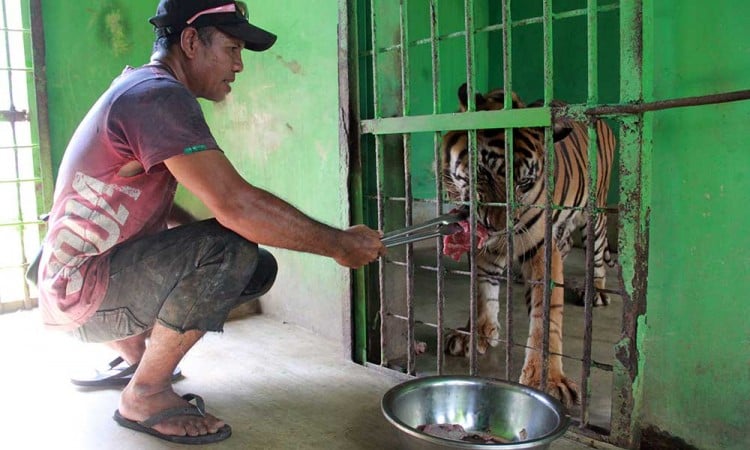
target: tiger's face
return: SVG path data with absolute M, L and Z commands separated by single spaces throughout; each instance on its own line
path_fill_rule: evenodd
M 486 129 L 477 131 L 477 170 L 475 183 L 479 202 L 478 219 L 490 232 L 503 232 L 506 228 L 506 210 L 505 206 L 485 205 L 489 203 L 506 203 L 507 195 L 505 147 L 506 134 L 505 129 Z M 515 201 L 523 203 L 536 187 L 542 184 L 544 157 L 543 128 L 520 128 L 513 131 L 513 184 Z M 468 135 L 467 131 L 453 131 L 444 135 L 442 145 L 442 169 L 444 184 L 450 200 L 467 202 L 472 199 L 469 184 L 470 169 L 469 164 Z M 485 95 L 476 94 L 475 103 L 478 111 L 504 109 L 504 90 L 494 90 Z M 466 111 L 466 86 L 462 85 L 458 93 L 461 111 Z M 513 93 L 513 110 L 526 107 L 517 95 Z
M 478 218 L 485 227 L 492 231 L 500 231 L 506 228 L 505 206 L 487 204 L 507 203 L 507 192 L 505 148 L 505 130 L 490 131 L 477 131 L 477 170 L 475 182 L 479 204 Z M 542 135 L 527 129 L 514 131 L 513 183 L 515 202 L 524 203 L 528 194 L 542 183 L 543 166 Z M 469 184 L 470 171 L 468 149 L 468 135 L 464 132 L 451 132 L 444 138 L 443 161 L 443 170 L 444 184 L 449 197 L 453 201 L 467 202 L 471 200 L 471 192 Z M 520 147 L 521 142 L 529 145 Z

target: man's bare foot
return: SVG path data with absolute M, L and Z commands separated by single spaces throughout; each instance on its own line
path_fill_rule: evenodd
M 168 386 L 160 390 L 158 389 L 149 392 L 136 388 L 132 383 L 123 390 L 120 400 L 118 412 L 125 418 L 137 422 L 143 421 L 156 414 L 169 409 L 191 406 L 188 401 L 178 395 Z M 191 415 L 180 415 L 167 418 L 161 422 L 154 425 L 153 429 L 165 435 L 178 436 L 199 436 L 217 433 L 226 423 L 210 414 L 207 413 L 203 416 Z
M 146 349 L 146 341 L 150 334 L 150 330 L 141 334 L 132 336 L 121 340 L 106 342 L 105 345 L 112 349 L 130 365 L 139 363 Z

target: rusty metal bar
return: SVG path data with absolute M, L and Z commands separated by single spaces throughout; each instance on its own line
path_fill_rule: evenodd
M 545 160 L 544 169 L 544 187 L 546 194 L 546 204 L 544 209 L 545 217 L 545 232 L 544 239 L 545 245 L 543 287 L 543 312 L 542 316 L 543 326 L 542 347 L 539 351 L 542 355 L 541 386 L 546 387 L 549 373 L 550 346 L 550 313 L 552 292 L 554 288 L 551 275 L 552 244 L 553 196 L 555 186 L 554 175 L 555 152 L 551 128 L 545 128 L 544 137 Z M 552 0 L 543 0 L 543 10 L 544 86 L 544 102 L 545 106 L 549 105 L 553 98 L 553 41 L 552 18 Z M 528 318 L 533 321 L 533 316 Z
M 387 365 L 385 350 L 387 341 L 386 336 L 387 329 L 385 321 L 385 317 L 387 312 L 385 290 L 386 259 L 380 257 L 378 267 L 378 281 L 380 313 L 380 336 L 381 364 Z M 375 137 L 375 152 L 377 180 L 376 179 L 377 201 L 377 213 L 378 229 L 384 229 L 383 176 L 384 171 L 383 166 L 384 162 L 383 151 L 383 139 L 380 135 Z
M 613 372 L 614 365 L 598 361 L 592 358 L 590 361 L 591 367 L 607 372 Z M 583 362 L 584 358 L 579 358 L 564 354 L 565 353 L 550 352 L 550 355 L 559 356 L 566 360 L 579 362 Z M 409 319 L 405 316 L 389 312 L 385 316 L 406 322 Z M 420 320 L 415 320 L 415 325 L 421 325 L 433 328 L 437 328 L 438 324 Z M 447 329 L 454 333 L 470 336 L 470 332 L 468 331 L 456 329 Z M 407 266 L 405 262 L 393 261 L 389 261 L 389 263 L 403 267 Z M 513 343 L 514 347 L 525 349 L 530 349 L 531 347 L 518 343 Z M 436 271 L 434 267 L 431 268 L 422 266 L 416 266 L 420 269 Z M 499 342 L 508 344 L 508 342 L 503 339 L 499 339 Z M 470 274 L 463 272 L 459 274 L 468 276 Z M 457 272 L 451 271 L 451 273 L 459 273 Z
M 570 206 L 552 205 L 552 209 L 555 211 L 573 210 L 574 211 L 586 211 L 586 207 L 576 207 Z M 597 212 L 603 212 L 616 213 L 620 209 L 616 206 L 608 206 L 606 207 L 597 207 Z M 483 202 L 482 206 L 503 207 L 507 207 L 509 203 L 493 202 Z M 397 196 L 387 196 L 384 200 L 393 201 L 406 201 L 405 197 Z M 523 206 L 527 208 L 533 208 L 542 209 L 546 208 L 546 205 L 540 204 L 524 204 Z M 428 199 L 414 199 L 415 202 L 424 203 L 436 203 L 436 200 Z M 468 208 L 469 202 L 454 202 L 458 205 L 466 205 Z
M 557 283 L 553 281 L 553 285 L 560 288 L 583 292 L 585 291 L 585 282 L 578 281 L 574 279 L 569 279 L 562 283 Z M 454 269 L 444 269 L 446 275 L 455 275 L 470 276 L 471 272 L 466 270 Z M 623 294 L 621 290 L 610 289 L 604 288 L 606 289 L 596 289 L 596 292 L 606 293 L 607 294 L 619 295 Z M 431 271 L 437 271 L 439 267 L 421 264 L 419 265 L 415 265 L 415 268 Z M 389 258 L 387 261 L 392 264 L 404 266 L 407 263 L 395 260 Z M 542 281 L 525 280 L 525 282 L 531 285 L 540 285 L 544 282 Z M 508 281 L 507 275 L 502 275 L 497 278 L 501 281 Z
M 639 380 L 638 324 L 645 313 L 646 301 L 648 250 L 650 199 L 646 193 L 650 184 L 650 171 L 647 163 L 651 160 L 651 148 L 644 136 L 644 117 L 640 115 L 621 116 L 619 147 L 620 165 L 620 199 L 629 199 L 621 204 L 618 255 L 621 273 L 618 278 L 622 291 L 622 326 L 619 339 L 615 345 L 610 442 L 624 448 L 636 449 L 640 447 L 640 433 L 639 406 L 642 393 Z M 643 56 L 643 35 L 644 31 L 643 0 L 633 0 L 621 4 L 620 25 L 620 50 L 621 72 L 620 101 L 626 103 L 637 103 L 643 99 L 644 83 Z
M 375 135 L 376 192 L 377 216 L 378 229 L 384 229 L 384 189 L 383 185 L 384 173 L 383 136 Z M 387 363 L 385 350 L 387 341 L 386 336 L 387 332 L 386 319 L 387 314 L 385 296 L 385 267 L 386 263 L 385 258 L 380 257 L 378 267 L 378 276 L 380 331 L 380 364 L 386 367 Z M 379 118 L 381 111 L 378 90 L 378 74 L 377 29 L 377 17 L 375 0 L 370 0 L 371 28 L 372 63 L 373 103 L 374 116 Z
M 597 218 L 597 167 L 598 142 L 596 130 L 594 123 L 588 123 L 587 127 L 589 143 L 587 158 L 588 162 L 587 179 L 587 208 L 588 216 L 585 232 L 585 272 L 583 357 L 581 377 L 581 399 L 580 428 L 586 427 L 589 423 L 589 406 L 591 399 L 591 368 L 593 333 L 594 273 L 594 257 L 596 245 L 595 238 L 595 225 Z M 598 100 L 598 18 L 596 8 L 597 0 L 588 0 L 587 33 L 587 49 L 588 87 L 587 104 L 596 104 Z
M 443 249 L 443 238 L 436 238 L 436 289 L 437 293 L 436 306 L 436 314 L 437 324 L 436 331 L 437 337 L 436 362 L 438 375 L 442 375 L 444 370 L 445 358 L 444 342 L 445 338 L 444 327 L 445 295 L 444 291 L 445 281 L 445 269 L 442 257 Z M 439 75 L 440 55 L 437 37 L 440 29 L 436 0 L 430 0 L 429 4 L 430 20 L 430 41 L 432 60 L 432 86 L 433 114 L 438 114 L 440 107 L 440 80 Z M 443 192 L 442 179 L 438 166 L 435 181 L 435 187 L 436 195 L 435 212 L 437 216 L 443 215 Z M 438 162 L 442 159 L 440 152 L 442 140 L 440 132 L 436 131 L 434 135 L 434 161 Z
M 591 361 L 592 366 L 607 372 L 613 372 L 613 367 L 612 365 L 594 360 Z M 561 353 L 551 352 L 551 355 L 558 356 L 567 360 L 572 361 L 582 362 L 583 358 L 578 358 Z M 432 328 L 437 328 L 437 324 L 416 319 L 415 324 L 426 326 Z M 405 316 L 393 313 L 388 313 L 388 317 L 406 322 L 409 319 Z M 470 332 L 463 330 L 455 329 L 451 329 L 452 332 L 469 336 Z M 523 348 L 530 348 L 525 345 L 519 344 L 515 344 L 516 347 Z M 499 342 L 505 343 L 505 341 L 499 338 Z
M 506 280 L 505 287 L 506 313 L 505 334 L 506 338 L 505 357 L 505 379 L 510 380 L 513 375 L 513 290 L 513 277 L 514 245 L 514 215 L 515 191 L 513 183 L 514 177 L 514 171 L 513 128 L 505 128 L 506 137 L 504 150 L 505 154 L 506 204 L 506 226 L 508 238 L 506 248 Z M 508 25 L 511 21 L 511 0 L 502 0 L 501 5 L 502 10 L 503 38 L 503 60 L 504 92 L 512 92 L 512 36 L 511 29 Z M 508 110 L 512 109 L 512 95 L 504 95 L 504 109 Z
M 478 205 L 476 180 L 477 176 L 478 166 L 476 130 L 472 129 L 468 131 L 469 189 L 471 193 L 469 225 L 470 223 L 470 269 L 471 273 L 470 294 L 470 330 L 471 332 L 469 361 L 470 359 L 469 375 L 478 375 L 478 306 L 476 248 L 477 244 L 477 211 Z M 474 25 L 474 0 L 464 0 L 465 11 L 466 51 L 467 99 L 467 110 L 471 112 L 476 110 L 475 99 L 475 75 L 473 67 L 475 42 Z
M 589 423 L 589 406 L 591 399 L 590 387 L 593 333 L 593 307 L 595 290 L 594 285 L 594 257 L 596 245 L 595 236 L 595 225 L 597 218 L 595 207 L 590 207 L 585 232 L 585 276 L 584 299 L 584 325 L 583 348 L 583 358 L 581 378 L 581 407 L 580 426 L 585 428 Z M 588 125 L 589 145 L 588 159 L 589 163 L 588 180 L 588 201 L 590 205 L 596 201 L 597 139 L 596 130 L 592 124 Z
M 746 100 L 750 100 L 750 89 L 730 92 L 665 100 L 650 102 L 636 102 L 628 104 L 614 105 L 603 105 L 587 109 L 584 114 L 594 116 L 618 115 L 629 114 L 641 114 L 647 112 L 684 107 L 697 106 L 723 103 Z
M 414 288 L 414 252 L 413 243 L 407 243 L 406 248 L 406 297 L 408 322 L 407 331 L 407 374 L 415 374 L 416 357 L 415 346 Z M 410 71 L 408 45 L 408 9 L 407 0 L 400 0 L 399 5 L 400 58 L 402 116 L 408 116 L 410 112 Z M 405 132 L 402 136 L 403 152 L 404 190 L 406 200 L 404 205 L 405 223 L 406 228 L 413 224 L 413 197 L 411 183 L 411 135 Z

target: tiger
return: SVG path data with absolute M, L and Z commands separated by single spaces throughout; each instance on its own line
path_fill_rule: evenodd
M 550 357 L 547 385 L 541 387 L 543 327 L 543 284 L 545 261 L 545 236 L 547 193 L 544 186 L 544 127 L 514 128 L 513 137 L 513 182 L 516 207 L 513 212 L 513 264 L 519 264 L 526 284 L 525 296 L 529 318 L 529 330 L 520 383 L 542 390 L 561 400 L 568 408 L 581 400 L 577 384 L 565 375 L 562 365 L 563 287 L 552 288 L 549 317 L 550 323 L 549 347 Z M 499 338 L 499 280 L 506 267 L 507 239 L 506 208 L 485 203 L 506 203 L 505 129 L 485 129 L 476 131 L 477 160 L 476 187 L 478 197 L 477 226 L 486 228 L 488 235 L 476 258 L 478 273 L 478 353 L 484 354 L 490 346 L 497 346 Z M 555 208 L 552 215 L 551 278 L 558 285 L 563 284 L 563 261 L 571 249 L 571 233 L 577 228 L 584 228 L 588 218 L 585 208 L 588 203 L 588 132 L 585 124 L 571 120 L 555 120 L 553 126 L 554 153 L 555 157 L 553 204 L 576 209 Z M 443 182 L 449 201 L 470 202 L 468 139 L 467 130 L 448 131 L 442 136 L 441 153 L 441 167 Z M 596 207 L 606 206 L 616 139 L 611 129 L 603 120 L 595 120 L 595 126 L 598 137 Z M 597 214 L 594 228 L 594 285 L 597 289 L 594 301 L 595 305 L 606 305 L 609 301 L 606 293 L 598 291 L 606 286 L 604 263 L 613 266 L 606 235 L 606 214 Z M 446 334 L 446 352 L 452 355 L 468 355 L 469 344 L 468 326 Z M 503 109 L 505 93 L 501 88 L 488 93 L 475 95 L 476 111 Z M 458 94 L 461 113 L 467 111 L 467 93 L 465 84 L 459 88 Z M 512 98 L 513 109 L 527 107 L 514 91 Z M 560 107 L 566 104 L 556 100 L 551 105 Z

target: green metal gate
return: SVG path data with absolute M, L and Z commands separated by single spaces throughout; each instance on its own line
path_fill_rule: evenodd
M 472 0 L 460 1 L 416 0 L 360 0 L 347 2 L 341 20 L 347 58 L 342 66 L 342 101 L 349 102 L 351 115 L 344 117 L 347 134 L 343 139 L 352 149 L 354 222 L 363 221 L 386 231 L 413 223 L 420 210 L 431 209 L 436 216 L 444 213 L 444 195 L 436 165 L 443 131 L 468 129 L 472 158 L 476 161 L 476 130 L 493 128 L 550 127 L 554 117 L 564 116 L 590 122 L 593 108 L 601 106 L 600 59 L 615 65 L 604 84 L 619 84 L 616 95 L 603 96 L 611 103 L 632 103 L 642 101 L 641 1 L 625 1 L 533 2 Z M 619 253 L 623 281 L 615 289 L 623 297 L 621 330 L 613 365 L 596 363 L 591 357 L 592 277 L 587 278 L 585 311 L 586 325 L 580 382 L 583 397 L 578 419 L 579 431 L 625 446 L 633 444 L 638 362 L 635 336 L 645 282 L 646 241 L 644 215 L 648 205 L 642 201 L 643 118 L 638 114 L 611 114 L 620 124 L 620 197 L 630 200 L 619 207 Z M 415 326 L 431 326 L 437 331 L 436 373 L 444 373 L 443 339 L 447 330 L 444 322 L 446 275 L 456 269 L 447 269 L 441 257 L 442 243 L 438 242 L 434 265 L 416 264 L 413 245 L 407 245 L 403 253 L 381 261 L 377 271 L 368 268 L 359 273 L 354 314 L 354 359 L 368 365 L 417 376 Z M 500 86 L 508 93 L 534 84 L 526 79 L 535 77 L 537 94 L 543 96 L 543 107 L 513 110 L 509 96 L 502 111 L 476 112 L 472 94 Z M 589 421 L 591 370 L 613 371 L 611 415 L 608 428 L 591 427 Z M 436 273 L 436 324 L 416 318 L 414 303 L 415 269 Z M 554 61 L 567 56 L 554 51 L 559 46 L 572 53 L 554 34 L 573 18 L 578 18 L 576 32 L 586 37 L 581 68 Z M 585 95 L 564 109 L 549 106 L 557 95 L 555 81 L 558 70 L 585 86 Z M 504 373 L 490 376 L 511 379 L 513 350 L 520 345 L 512 339 L 512 301 L 506 301 L 505 345 L 506 359 Z M 617 25 L 615 55 L 600 55 L 599 17 Z M 463 273 L 471 278 L 469 297 L 472 343 L 476 337 L 476 262 L 470 257 L 469 271 Z M 395 273 L 390 267 L 403 267 L 406 308 L 394 305 L 389 297 Z M 467 83 L 469 104 L 467 113 L 456 114 L 452 92 L 463 82 Z M 390 359 L 391 337 L 405 335 L 406 361 L 395 364 Z M 480 375 L 476 348 L 470 354 L 468 374 Z M 546 132 L 547 155 L 553 155 L 551 133 Z M 545 289 L 546 318 L 549 314 L 550 288 Z M 545 285 L 551 288 L 550 267 L 547 263 Z M 538 50 L 533 54 L 518 54 L 524 46 Z M 596 178 L 596 166 L 590 165 L 590 178 Z M 469 206 L 473 215 L 478 205 L 474 199 Z M 544 343 L 549 343 L 549 328 L 547 324 Z M 511 196 L 505 208 L 515 207 Z M 506 283 L 509 299 L 513 283 Z M 607 213 L 591 208 L 591 214 Z M 551 220 L 546 235 L 550 239 Z M 597 153 L 594 145 L 589 156 Z M 551 178 L 551 164 L 546 175 Z
M 0 246 L 3 250 L 0 256 L 0 313 L 33 307 L 36 303 L 35 288 L 26 282 L 23 274 L 36 253 L 44 233 L 44 223 L 39 220 L 40 212 L 45 210 L 51 202 L 51 166 L 48 151 L 41 151 L 40 141 L 47 142 L 42 137 L 47 135 L 46 118 L 46 100 L 43 83 L 37 87 L 37 80 L 44 74 L 35 74 L 34 67 L 43 60 L 43 40 L 41 36 L 41 17 L 37 14 L 32 15 L 30 2 L 26 0 L 0 0 L 0 205 Z M 38 0 L 34 1 L 38 12 Z
M 555 118 L 569 118 L 591 124 L 594 118 L 606 118 L 618 132 L 617 172 L 607 208 L 589 208 L 590 214 L 616 214 L 618 266 L 610 291 L 622 298 L 611 364 L 598 362 L 592 355 L 592 276 L 586 276 L 582 357 L 563 355 L 580 363 L 581 406 L 576 411 L 577 432 L 627 448 L 639 448 L 640 373 L 642 369 L 637 346 L 638 329 L 645 316 L 647 272 L 651 142 L 648 111 L 748 99 L 750 91 L 644 103 L 644 86 L 651 78 L 642 65 L 652 50 L 647 0 L 350 0 L 340 2 L 340 95 L 343 108 L 341 142 L 350 149 L 353 223 L 363 223 L 388 231 L 415 223 L 419 217 L 444 214 L 446 201 L 437 167 L 442 133 L 451 130 L 468 130 L 471 166 L 476 180 L 476 130 L 504 128 L 507 134 L 520 127 L 546 127 L 547 161 L 554 154 L 549 129 Z M 359 270 L 355 282 L 353 359 L 370 367 L 409 377 L 423 375 L 416 335 L 419 327 L 432 329 L 437 336 L 433 372 L 446 373 L 443 341 L 446 331 L 445 312 L 449 280 L 457 275 L 470 278 L 469 294 L 459 300 L 468 303 L 472 342 L 476 342 L 476 267 L 472 252 L 468 271 L 445 265 L 440 239 L 435 241 L 434 263 L 423 263 L 412 243 L 382 259 L 378 267 Z M 476 112 L 472 93 L 497 88 L 543 97 L 542 107 L 513 109 L 508 96 L 503 110 Z M 484 373 L 475 348 L 469 354 L 468 374 L 510 379 L 513 373 L 511 353 L 519 344 L 512 335 L 512 282 L 507 283 L 505 336 L 501 339 L 506 354 L 503 373 Z M 599 371 L 611 373 L 608 423 L 601 427 L 590 423 L 592 373 Z M 414 280 L 422 271 L 434 274 L 434 322 L 423 319 Z M 468 90 L 468 112 L 455 114 L 454 91 L 464 81 Z M 549 317 L 550 268 L 547 262 L 545 278 L 545 317 Z M 471 224 L 476 222 L 477 199 L 469 202 Z M 596 164 L 589 164 L 589 180 L 597 178 Z M 511 210 L 517 206 L 511 195 L 503 207 Z M 553 106 L 552 99 L 566 100 L 567 107 Z M 589 148 L 589 161 L 595 161 L 596 148 Z M 547 179 L 552 180 L 551 164 L 545 164 Z M 406 355 L 394 360 L 394 347 Z M 545 329 L 545 344 L 549 343 L 549 324 Z M 506 161 L 513 153 L 506 143 Z M 596 135 L 589 124 L 589 137 Z

